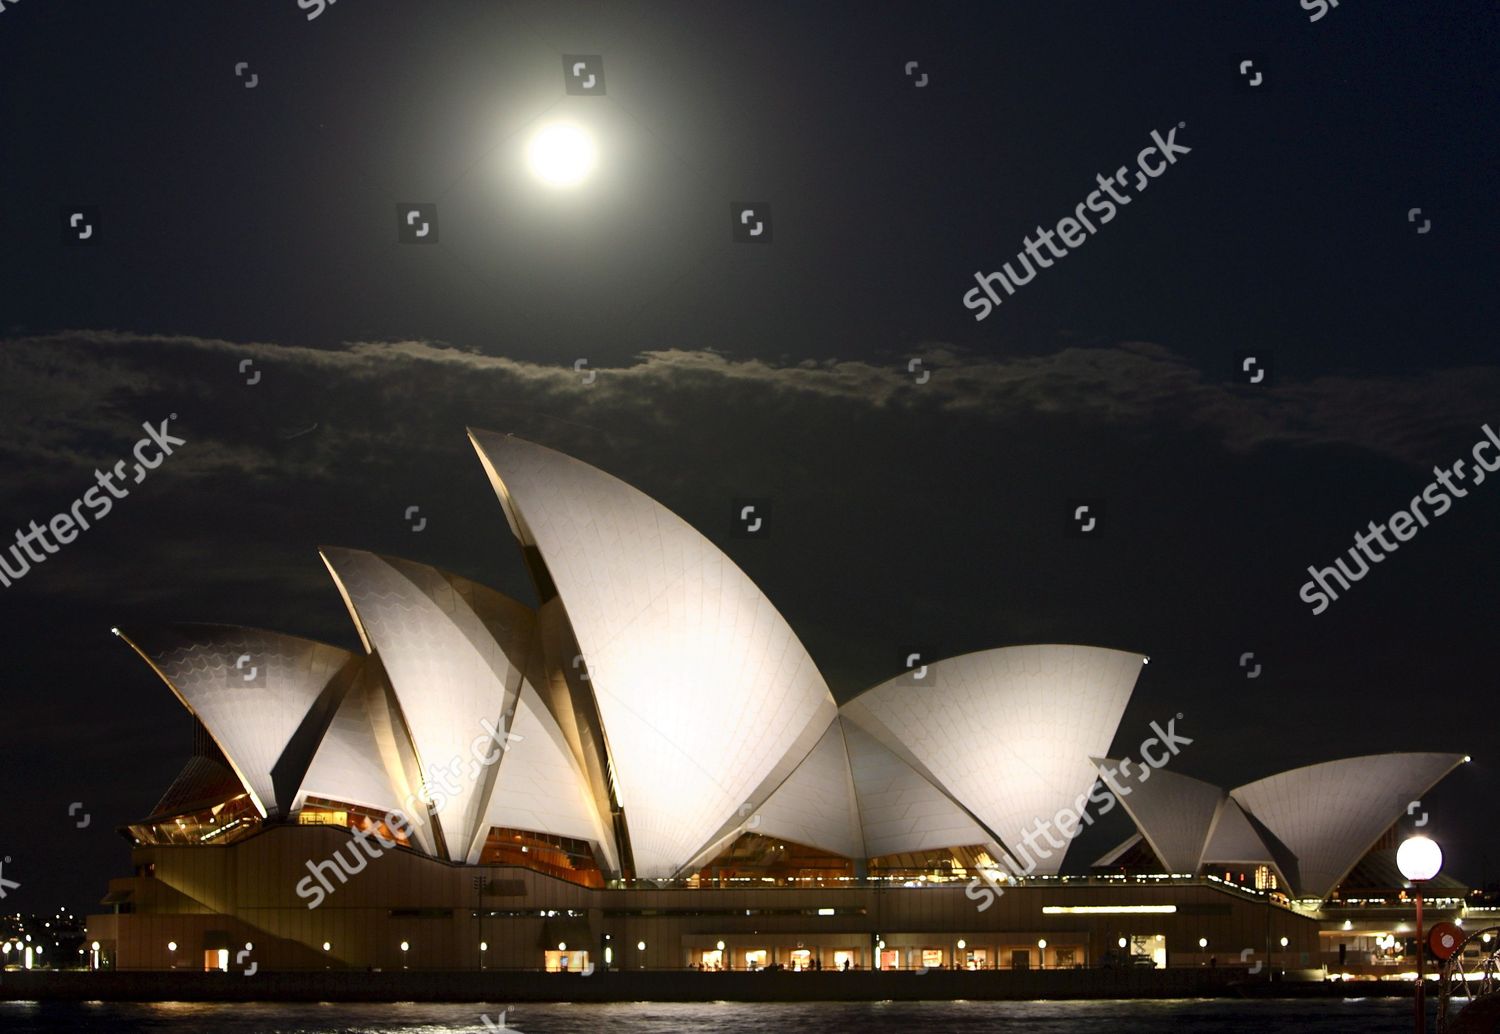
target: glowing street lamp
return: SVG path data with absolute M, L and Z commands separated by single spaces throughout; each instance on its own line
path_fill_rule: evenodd
M 1397 865 L 1403 876 L 1412 883 L 1415 892 L 1417 961 L 1417 983 L 1415 991 L 1415 1029 L 1418 1034 L 1425 1034 L 1425 983 L 1422 885 L 1436 876 L 1441 868 L 1443 859 L 1441 849 L 1435 842 L 1424 836 L 1418 835 L 1407 839 L 1398 848 Z

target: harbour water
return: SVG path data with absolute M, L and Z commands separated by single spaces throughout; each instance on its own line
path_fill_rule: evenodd
M 83 1030 L 121 1034 L 253 1034 L 454 1034 L 505 1029 L 542 1034 L 695 1034 L 854 1034 L 858 1032 L 920 1034 L 1011 1032 L 1031 1034 L 1175 1034 L 1398 1034 L 1412 1029 L 1411 1001 L 1366 999 L 1280 1000 L 1205 999 L 1201 1000 L 1000 1002 L 836 1003 L 791 1004 L 761 1003 L 680 1004 L 676 1003 L 475 1005 L 411 1003 L 368 1005 L 329 1004 L 53 1003 L 0 1002 L 0 1030 L 10 1034 L 58 1034 Z

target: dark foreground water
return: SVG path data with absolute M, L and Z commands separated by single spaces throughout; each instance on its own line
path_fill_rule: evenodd
M 1403 1034 L 1413 1028 L 1409 1000 L 1353 1000 L 1283 1001 L 1202 1000 L 1009 1003 L 713 1004 L 518 1005 L 506 1009 L 501 1029 L 500 1006 L 405 1004 L 383 1005 L 269 1005 L 0 1003 L 0 1030 L 8 1034 L 67 1031 L 244 1034 L 441 1034 L 504 1029 L 549 1034 L 842 1034 L 865 1031 L 910 1034 L 973 1034 L 995 1031 L 1041 1034 L 1198 1034 L 1309 1032 L 1336 1034 Z

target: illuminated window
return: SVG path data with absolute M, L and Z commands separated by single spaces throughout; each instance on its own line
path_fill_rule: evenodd
M 585 950 L 568 950 L 549 950 L 544 953 L 544 965 L 547 972 L 565 972 L 582 973 L 588 969 L 589 952 Z

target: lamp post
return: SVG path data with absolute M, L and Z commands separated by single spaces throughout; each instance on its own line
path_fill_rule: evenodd
M 1416 914 L 1417 980 L 1415 992 L 1415 1029 L 1418 1034 L 1425 1034 L 1425 982 L 1422 885 L 1436 876 L 1442 865 L 1442 852 L 1438 845 L 1427 837 L 1418 835 L 1408 838 L 1398 848 L 1397 865 L 1403 876 L 1412 883 L 1415 893 Z

